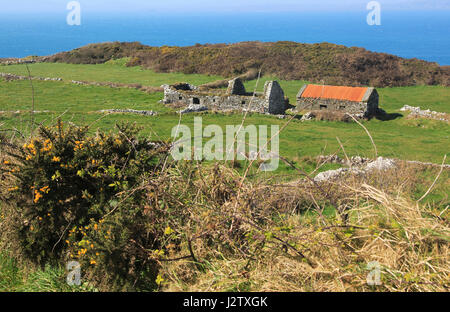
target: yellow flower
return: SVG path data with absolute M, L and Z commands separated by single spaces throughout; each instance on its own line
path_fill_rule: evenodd
M 157 285 L 160 286 L 163 281 L 164 283 L 164 280 L 161 275 L 158 275 L 156 281 Z
M 35 196 L 34 203 L 36 203 L 43 197 L 41 193 L 38 192 L 40 191 L 35 190 Z
M 56 156 L 55 155 L 52 159 L 52 162 L 60 162 L 61 160 L 61 158 Z
M 169 235 L 173 233 L 174 232 L 170 227 L 169 225 L 165 230 L 164 234 L 167 235 Z
M 91 265 L 95 265 L 96 263 L 96 261 L 92 259 L 90 262 Z
M 10 162 L 6 160 L 4 162 L 5 166 L 6 165 L 10 164 Z

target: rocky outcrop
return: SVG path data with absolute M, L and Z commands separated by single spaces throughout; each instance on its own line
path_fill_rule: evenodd
M 317 161 L 321 164 L 327 163 L 340 164 L 348 167 L 331 170 L 320 173 L 314 178 L 314 182 L 329 182 L 350 174 L 361 176 L 377 170 L 380 171 L 386 171 L 395 168 L 400 161 L 408 164 L 429 167 L 442 167 L 447 170 L 450 169 L 450 165 L 434 164 L 434 163 L 415 161 L 406 161 L 394 159 L 380 157 L 375 160 L 358 156 L 351 157 L 348 161 L 336 155 L 323 156 L 322 155 L 317 157 Z
M 360 165 L 356 167 L 344 168 L 340 168 L 336 170 L 331 170 L 324 172 L 318 174 L 313 180 L 318 183 L 323 182 L 327 182 L 335 180 L 343 176 L 350 174 L 356 175 L 360 176 L 377 170 L 380 171 L 385 171 L 396 167 L 396 160 L 380 157 L 373 161 L 366 163 L 362 162 L 362 158 L 357 160 L 360 161 Z
M 191 104 L 193 105 L 190 105 L 186 108 L 180 111 L 181 114 L 193 113 L 200 112 L 208 111 L 208 108 L 205 106 L 201 105 L 197 105 Z
M 443 121 L 450 121 L 450 116 L 448 115 L 450 114 L 433 111 L 429 110 L 431 109 L 423 110 L 419 107 L 415 107 L 407 105 L 406 105 L 400 109 L 400 111 L 407 112 L 411 112 L 411 114 L 407 117 L 412 118 L 422 118 L 438 120 Z

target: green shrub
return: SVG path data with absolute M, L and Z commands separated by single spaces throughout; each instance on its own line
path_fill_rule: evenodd
M 159 248 L 158 235 L 165 232 L 152 216 L 144 212 L 146 194 L 141 186 L 144 180 L 158 175 L 160 168 L 168 153 L 167 144 L 160 142 L 151 142 L 146 139 L 137 139 L 138 130 L 134 126 L 126 125 L 117 125 L 118 132 L 106 134 L 98 132 L 93 136 L 88 136 L 88 127 L 80 128 L 70 124 L 65 130 L 61 121 L 54 128 L 41 127 L 37 137 L 8 153 L 12 158 L 3 161 L 2 172 L 12 181 L 3 200 L 13 207 L 9 214 L 18 244 L 24 257 L 41 266 L 70 259 L 80 261 L 87 274 L 93 276 L 96 265 L 102 272 L 102 280 L 119 280 L 121 287 L 127 287 L 127 280 L 146 279 L 155 280 L 157 271 L 156 261 L 148 261 L 148 250 Z M 87 231 L 92 242 L 86 243 Z

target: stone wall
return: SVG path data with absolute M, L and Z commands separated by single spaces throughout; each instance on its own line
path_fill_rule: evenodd
M 234 79 L 229 82 L 229 86 L 226 92 L 222 91 L 199 91 L 197 87 L 187 84 L 180 84 L 171 86 L 167 85 L 164 86 L 164 98 L 163 103 L 167 104 L 174 103 L 180 103 L 186 106 L 193 105 L 198 105 L 205 106 L 213 110 L 246 110 L 254 112 L 276 114 L 284 114 L 287 108 L 287 101 L 285 98 L 284 93 L 277 81 L 271 81 L 267 82 L 264 89 L 264 93 L 247 93 L 241 79 Z
M 229 82 L 228 88 L 227 90 L 227 94 L 232 95 L 247 95 L 247 93 L 244 85 L 241 79 L 240 78 L 236 78 L 230 81 Z
M 265 98 L 268 102 L 269 112 L 271 114 L 275 114 L 279 115 L 284 114 L 286 110 L 289 103 L 286 98 L 283 90 L 277 81 L 267 81 L 264 88 L 264 94 Z

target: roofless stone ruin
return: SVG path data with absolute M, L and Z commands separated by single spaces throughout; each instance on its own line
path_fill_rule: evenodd
M 230 81 L 227 90 L 201 90 L 197 87 L 186 83 L 181 83 L 173 85 L 164 85 L 164 104 L 179 103 L 185 104 L 186 106 L 197 105 L 205 106 L 209 109 L 222 111 L 237 110 L 280 115 L 284 114 L 289 105 L 289 100 L 285 95 L 283 90 L 277 81 L 266 81 L 264 88 L 264 92 L 260 93 L 247 92 L 243 83 L 239 77 Z

